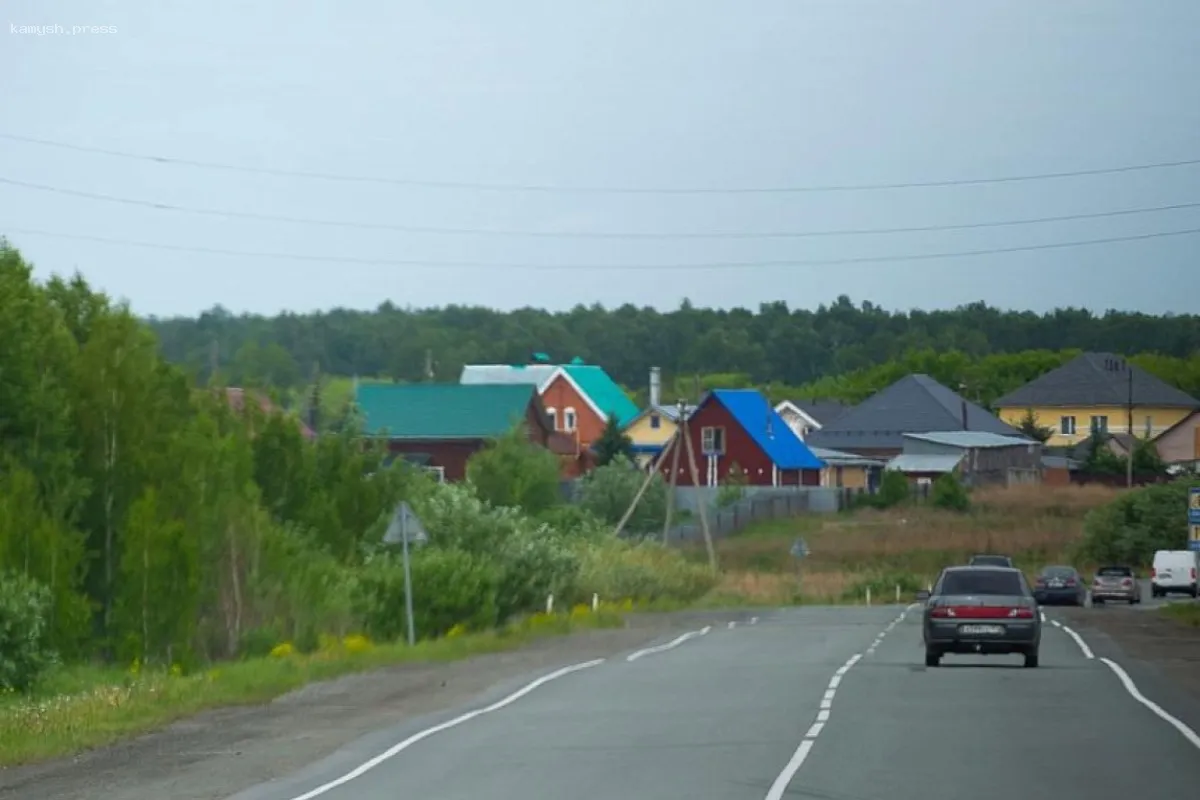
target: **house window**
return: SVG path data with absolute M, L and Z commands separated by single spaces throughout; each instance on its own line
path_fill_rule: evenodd
M 1065 436 L 1073 436 L 1076 432 L 1076 418 L 1073 416 L 1062 416 L 1060 420 L 1060 433 Z
M 570 407 L 564 408 L 563 423 L 563 430 L 570 432 L 576 429 L 577 420 L 575 408 Z
M 1091 424 L 1090 428 L 1093 433 L 1108 433 L 1108 419 L 1107 415 L 1093 415 L 1091 418 Z
M 445 468 L 441 466 L 427 466 L 422 467 L 433 476 L 438 483 L 445 483 Z
M 550 421 L 551 430 L 558 430 L 557 415 L 557 410 L 553 407 L 547 407 L 546 412 Z
M 661 417 L 657 414 L 652 414 L 650 417 L 650 427 L 653 429 L 659 429 L 661 426 Z
M 725 427 L 703 427 L 701 430 L 701 449 L 703 454 L 708 455 L 721 455 L 725 453 Z

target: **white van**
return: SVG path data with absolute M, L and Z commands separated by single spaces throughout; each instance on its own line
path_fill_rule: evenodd
M 1155 553 L 1151 575 L 1152 597 L 1159 597 L 1174 593 L 1190 594 L 1194 598 L 1200 596 L 1200 551 L 1183 550 L 1179 551 L 1160 550 Z

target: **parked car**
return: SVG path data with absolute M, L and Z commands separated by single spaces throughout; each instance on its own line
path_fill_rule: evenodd
M 1125 602 L 1131 605 L 1141 602 L 1140 586 L 1134 569 L 1128 566 L 1117 565 L 1101 567 L 1094 578 L 1091 590 L 1093 605 L 1102 604 L 1109 600 Z
M 1200 551 L 1172 551 L 1160 550 L 1155 553 L 1151 575 L 1152 596 L 1159 597 L 1174 593 L 1183 593 L 1195 598 L 1200 596 L 1200 579 L 1197 574 L 1200 570 Z
M 1050 605 L 1062 603 L 1071 605 L 1082 606 L 1086 604 L 1087 590 L 1084 580 L 1075 568 L 1070 566 L 1046 566 L 1035 580 L 1034 595 L 1039 604 Z
M 996 554 L 978 554 L 971 557 L 968 566 L 987 566 L 1013 568 L 1014 566 L 1012 559 L 1008 556 Z

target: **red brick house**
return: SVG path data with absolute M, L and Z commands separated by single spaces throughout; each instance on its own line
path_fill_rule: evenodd
M 362 418 L 364 435 L 385 440 L 391 453 L 436 472 L 446 481 L 462 481 L 466 476 L 467 461 L 493 439 L 503 435 L 519 422 L 525 423 L 531 441 L 545 447 L 568 463 L 573 462 L 573 444 L 569 437 L 554 431 L 535 388 L 529 385 L 392 384 L 361 384 L 355 390 L 356 407 Z
M 819 486 L 823 463 L 812 452 L 757 390 L 714 390 L 705 395 L 687 421 L 688 433 L 695 456 L 701 486 L 717 486 L 727 482 L 731 466 L 736 464 L 745 474 L 749 486 Z M 680 472 L 675 478 L 676 485 L 693 486 L 685 452 L 681 454 Z M 672 458 L 669 454 L 659 468 L 668 480 Z

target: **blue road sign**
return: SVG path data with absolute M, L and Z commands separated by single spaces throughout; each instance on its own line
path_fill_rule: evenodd
M 1200 487 L 1193 487 L 1189 489 L 1188 518 L 1189 525 L 1194 526 L 1200 526 Z

